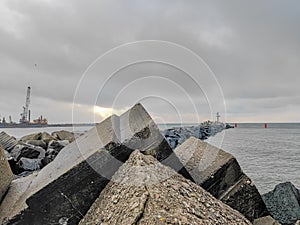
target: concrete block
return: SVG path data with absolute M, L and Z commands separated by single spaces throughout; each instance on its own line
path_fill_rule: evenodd
M 0 203 L 7 191 L 11 182 L 13 179 L 13 174 L 11 170 L 10 166 L 8 162 L 5 154 L 4 151 L 0 145 Z
M 194 183 L 184 178 L 169 167 L 163 165 L 156 160 L 151 156 L 146 156 L 142 154 L 137 150 L 132 153 L 129 159 L 122 166 L 114 176 L 112 180 L 103 191 L 84 217 L 78 225 L 115 224 L 124 224 L 128 225 L 141 224 L 149 225 L 156 224 L 228 224 L 250 225 L 251 223 L 239 213 L 216 199 L 202 188 Z
M 243 173 L 237 161 L 232 155 L 201 140 L 192 137 L 174 150 L 176 154 L 195 181 L 199 185 L 209 192 L 215 197 L 219 199 L 228 205 L 242 213 L 245 217 L 252 221 L 257 218 L 268 215 L 266 207 L 257 189 L 250 179 Z

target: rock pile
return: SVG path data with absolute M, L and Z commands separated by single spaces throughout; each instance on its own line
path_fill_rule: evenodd
M 197 126 L 183 127 L 176 127 L 169 129 L 168 129 L 161 131 L 164 136 L 168 142 L 172 149 L 174 149 L 179 145 L 185 142 L 188 138 L 193 137 L 203 140 L 207 139 L 210 136 L 212 136 L 219 132 L 220 132 L 225 129 L 226 129 L 226 125 L 222 123 L 216 122 L 206 121 Z
M 0 143 L 3 143 L 8 160 L 14 174 L 20 175 L 21 176 L 28 175 L 28 172 L 39 170 L 49 163 L 54 160 L 54 159 L 60 151 L 63 148 L 71 142 L 74 141 L 74 134 L 70 132 L 66 131 L 59 131 L 55 132 L 51 135 L 45 132 L 41 132 L 28 135 L 24 136 L 18 141 L 14 138 L 2 132 L 0 136 Z
M 287 183 L 282 183 L 276 186 L 274 190 L 262 196 L 265 203 L 269 211 L 273 218 L 274 218 L 282 224 L 285 225 L 294 225 L 298 219 L 300 221 L 300 192 L 291 182 L 285 182 Z
M 152 156 L 144 156 L 137 150 L 132 153 L 129 159 L 118 171 L 113 177 L 111 181 L 102 192 L 99 197 L 92 206 L 84 218 L 79 224 L 84 225 L 88 224 L 93 225 L 108 224 L 115 225 L 124 224 L 128 225 L 141 224 L 149 225 L 158 224 L 190 224 L 205 225 L 228 224 L 250 225 L 251 223 L 239 213 L 216 199 L 200 187 L 178 174 L 168 167 L 164 166 L 156 161 Z

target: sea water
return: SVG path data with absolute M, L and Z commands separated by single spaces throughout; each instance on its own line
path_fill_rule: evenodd
M 236 157 L 243 170 L 254 182 L 261 194 L 271 191 L 276 185 L 282 182 L 290 181 L 298 188 L 300 188 L 300 123 L 278 124 L 269 124 L 267 129 L 264 128 L 264 124 L 238 124 L 238 128 L 225 130 L 210 138 L 206 141 L 214 145 L 222 145 L 220 147 Z

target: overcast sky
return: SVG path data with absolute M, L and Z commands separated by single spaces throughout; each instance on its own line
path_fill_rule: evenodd
M 227 122 L 291 122 L 300 121 L 300 1 L 296 0 L 283 1 L 279 0 L 254 1 L 228 0 L 213 1 L 141 0 L 134 1 L 120 0 L 99 0 L 95 1 L 63 0 L 0 0 L 0 113 L 2 117 L 11 115 L 16 122 L 25 102 L 26 86 L 32 86 L 31 106 L 32 118 L 45 115 L 51 123 L 72 121 L 72 106 L 75 95 L 76 118 L 74 122 L 91 122 L 94 112 L 96 121 L 100 121 L 112 112 L 120 113 L 138 101 L 143 102 L 157 122 L 194 122 L 197 120 L 212 119 L 217 111 L 222 112 L 223 119 L 227 116 Z M 204 67 L 193 75 L 198 81 L 191 79 L 179 64 L 183 63 L 185 68 L 196 69 L 188 55 L 150 46 L 148 50 L 134 46 L 129 50 L 111 56 L 109 63 L 117 68 L 126 61 L 122 68 L 114 74 L 109 81 L 104 81 L 111 75 L 106 72 L 107 63 L 97 61 L 95 66 L 89 67 L 99 56 L 120 45 L 141 40 L 162 40 L 177 44 L 189 49 L 201 57 L 213 72 L 210 79 Z M 178 62 L 174 67 L 167 63 L 149 62 L 127 65 L 134 62 L 135 53 L 144 50 L 142 58 L 161 57 L 168 59 L 172 53 Z M 224 100 L 226 104 L 226 115 L 222 107 Z M 212 107 L 214 100 L 218 106 Z M 215 74 L 216 82 L 212 79 Z M 87 76 L 82 77 L 85 71 Z

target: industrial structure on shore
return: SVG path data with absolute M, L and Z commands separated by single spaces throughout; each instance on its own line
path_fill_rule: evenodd
M 21 119 L 20 117 L 19 123 L 13 122 L 11 116 L 9 116 L 9 121 L 7 122 L 5 117 L 2 118 L 2 121 L 0 117 L 0 128 L 19 127 L 40 127 L 49 125 L 47 119 L 42 116 L 42 115 L 38 118 L 31 121 L 31 111 L 29 107 L 30 103 L 30 101 L 31 87 L 27 87 L 27 92 L 26 97 L 25 106 L 23 106 L 23 110 L 21 114 L 20 113 Z

